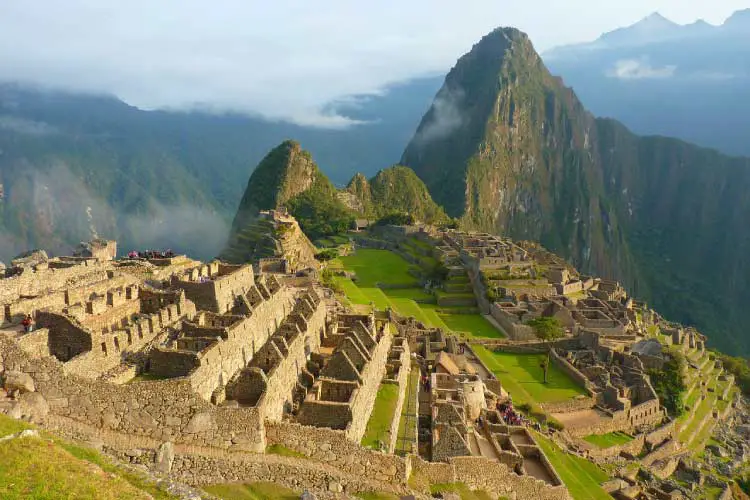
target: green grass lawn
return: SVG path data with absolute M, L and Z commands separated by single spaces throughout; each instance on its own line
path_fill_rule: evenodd
M 586 391 L 552 363 L 549 368 L 547 385 L 543 383 L 543 371 L 540 365 L 545 357 L 545 354 L 525 354 L 497 353 L 478 345 L 473 347 L 474 351 L 491 371 L 496 375 L 503 385 L 511 394 L 516 404 L 527 403 L 531 404 L 564 401 L 580 395 L 587 395 Z
M 245 484 L 220 484 L 202 487 L 202 489 L 208 493 L 224 500 L 296 500 L 300 498 L 300 494 L 282 486 L 273 483 L 263 482 Z
M 403 404 L 399 423 L 398 436 L 395 453 L 404 455 L 412 451 L 410 443 L 417 443 L 416 427 L 418 407 L 417 406 L 416 395 L 419 390 L 419 385 L 420 371 L 418 367 L 412 367 L 407 383 L 409 384 L 405 392 L 405 400 Z M 411 395 L 410 396 L 409 387 L 411 388 Z
M 412 265 L 395 253 L 386 250 L 364 249 L 359 249 L 353 254 L 339 258 L 344 268 L 355 272 L 357 276 L 357 285 L 361 287 L 376 287 L 378 282 L 394 285 L 402 285 L 418 282 L 415 278 L 407 272 Z
M 334 259 L 329 266 L 333 269 L 344 269 L 355 272 L 357 276 L 356 282 L 346 278 L 336 278 L 348 300 L 355 304 L 368 305 L 373 302 L 377 309 L 384 310 L 389 307 L 401 315 L 414 317 L 428 327 L 441 328 L 446 331 L 463 332 L 467 337 L 490 338 L 500 338 L 504 335 L 479 314 L 457 314 L 437 312 L 440 308 L 436 305 L 434 296 L 419 288 L 416 279 L 408 273 L 411 265 L 400 256 L 387 250 L 359 249 L 355 254 Z M 415 286 L 407 288 L 387 288 L 388 284 L 400 286 L 411 284 Z M 378 284 L 386 286 L 378 289 Z
M 625 444 L 633 440 L 633 437 L 623 432 L 612 432 L 598 435 L 594 434 L 584 437 L 584 440 L 600 448 L 609 448 L 613 446 Z
M 566 453 L 550 440 L 538 433 L 534 432 L 535 439 L 553 466 L 575 500 L 612 499 L 601 487 L 601 484 L 609 479 L 606 473 L 599 468 L 594 463 L 579 457 Z
M 491 338 L 503 338 L 503 334 L 481 315 L 477 314 L 440 314 L 440 317 L 451 330 L 461 332 L 468 332 L 472 337 Z
M 389 431 L 395 416 L 394 414 L 398 398 L 398 385 L 392 384 L 381 384 L 378 390 L 372 413 L 368 422 L 365 433 L 361 441 L 362 446 L 378 449 L 381 441 L 387 445 L 390 439 L 390 435 Z

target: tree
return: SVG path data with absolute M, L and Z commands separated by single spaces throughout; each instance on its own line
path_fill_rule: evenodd
M 558 319 L 553 317 L 539 317 L 528 321 L 526 324 L 533 328 L 538 338 L 549 341 L 564 337 L 564 331 L 562 326 Z

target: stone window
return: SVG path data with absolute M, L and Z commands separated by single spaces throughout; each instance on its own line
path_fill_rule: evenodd
M 114 342 L 115 352 L 119 352 L 120 350 L 119 339 L 116 337 L 114 337 Z
M 101 348 L 104 355 L 105 356 L 107 356 L 107 350 L 106 343 L 104 342 L 101 343 Z
M 132 332 L 130 331 L 127 332 L 128 345 L 132 345 Z

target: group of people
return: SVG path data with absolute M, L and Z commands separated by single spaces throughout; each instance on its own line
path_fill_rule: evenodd
M 151 259 L 170 258 L 175 257 L 175 253 L 170 249 L 164 251 L 158 251 L 148 250 L 144 252 L 136 251 L 135 250 L 128 253 L 128 258 L 133 259 Z
M 520 426 L 521 425 L 528 425 L 528 420 L 524 416 L 516 412 L 513 407 L 512 402 L 508 403 L 497 402 L 497 409 L 500 415 L 504 422 L 508 425 Z

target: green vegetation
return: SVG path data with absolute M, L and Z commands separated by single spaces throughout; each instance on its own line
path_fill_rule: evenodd
M 377 219 L 375 223 L 376 226 L 397 225 L 412 225 L 416 222 L 414 217 L 412 215 L 401 212 L 393 212 L 385 215 Z
M 619 432 L 612 432 L 605 434 L 598 435 L 594 434 L 584 437 L 584 440 L 600 448 L 608 448 L 613 446 L 625 444 L 633 440 L 633 437 L 623 432 L 617 431 Z
M 650 370 L 648 374 L 652 384 L 659 397 L 662 404 L 672 416 L 680 416 L 684 410 L 683 396 L 687 388 L 684 381 L 683 376 L 686 364 L 684 356 L 677 350 L 673 349 L 669 351 L 669 358 L 664 364 L 662 370 Z
M 539 338 L 545 340 L 552 340 L 560 338 L 564 336 L 564 331 L 558 319 L 553 317 L 540 317 L 529 320 L 526 324 L 532 327 Z
M 409 374 L 408 385 L 401 413 L 395 452 L 402 456 L 412 452 L 411 443 L 417 443 L 417 418 L 418 410 L 416 396 L 419 390 L 420 372 L 418 366 L 413 366 Z
M 312 185 L 306 190 L 289 199 L 286 203 L 288 210 L 297 220 L 304 233 L 311 239 L 317 239 L 342 234 L 351 228 L 355 218 L 353 213 L 337 198 L 335 188 L 322 172 L 316 171 Z
M 610 496 L 600 487 L 601 483 L 606 481 L 610 478 L 591 461 L 566 453 L 550 440 L 542 435 L 534 432 L 535 439 L 555 469 L 575 500 L 589 500 L 604 499 L 611 500 Z
M 41 432 L 40 438 L 15 439 L 0 443 L 0 498 L 11 500 L 16 499 L 31 499 L 35 500 L 65 498 L 96 499 L 147 499 L 166 500 L 175 498 L 152 483 L 144 476 L 115 465 L 96 451 L 51 436 Z M 33 427 L 0 414 L 0 437 Z
M 735 376 L 735 381 L 745 395 L 750 396 L 750 360 L 745 358 L 738 357 L 734 357 L 717 352 L 715 353 L 722 362 L 723 366 L 727 371 Z
M 202 487 L 208 493 L 224 500 L 299 500 L 300 494 L 275 483 L 261 482 L 244 484 L 219 484 Z
M 562 401 L 587 394 L 585 390 L 577 384 L 554 364 L 550 364 L 548 374 L 548 384 L 544 383 L 543 369 L 540 365 L 546 360 L 546 354 L 520 354 L 493 352 L 482 346 L 473 346 L 474 351 L 491 371 L 495 374 L 513 398 L 514 403 L 519 404 L 527 403 L 531 405 L 539 403 Z
M 410 168 L 399 166 L 394 166 L 380 171 L 369 181 L 358 173 L 349 183 L 347 190 L 355 196 L 364 208 L 365 214 L 369 217 L 379 218 L 378 224 L 395 224 L 400 225 L 413 223 L 415 219 L 426 223 L 447 223 L 449 220 L 442 208 L 434 202 L 422 180 Z
M 345 269 L 356 273 L 356 283 L 347 278 L 330 276 L 330 281 L 335 283 L 332 288 L 344 294 L 347 300 L 354 304 L 368 305 L 372 303 L 380 310 L 391 308 L 398 313 L 407 316 L 413 316 L 427 326 L 462 333 L 468 337 L 497 338 L 503 336 L 495 327 L 479 314 L 463 314 L 438 312 L 439 307 L 434 303 L 435 297 L 420 288 L 412 265 L 397 254 L 386 250 L 359 249 L 353 254 L 341 257 L 330 262 L 331 273 L 338 269 Z
M 386 451 L 390 438 L 390 430 L 391 424 L 396 417 L 395 410 L 398 398 L 398 385 L 381 383 L 378 390 L 374 406 L 367 425 L 366 430 L 361 442 L 363 446 L 375 449 L 381 449 L 384 443 Z
M 338 250 L 334 248 L 327 248 L 317 253 L 315 256 L 316 259 L 322 262 L 328 261 L 337 258 L 339 254 Z
M 276 444 L 267 446 L 266 453 L 278 455 L 283 456 L 299 458 L 306 458 L 305 455 L 280 444 Z

